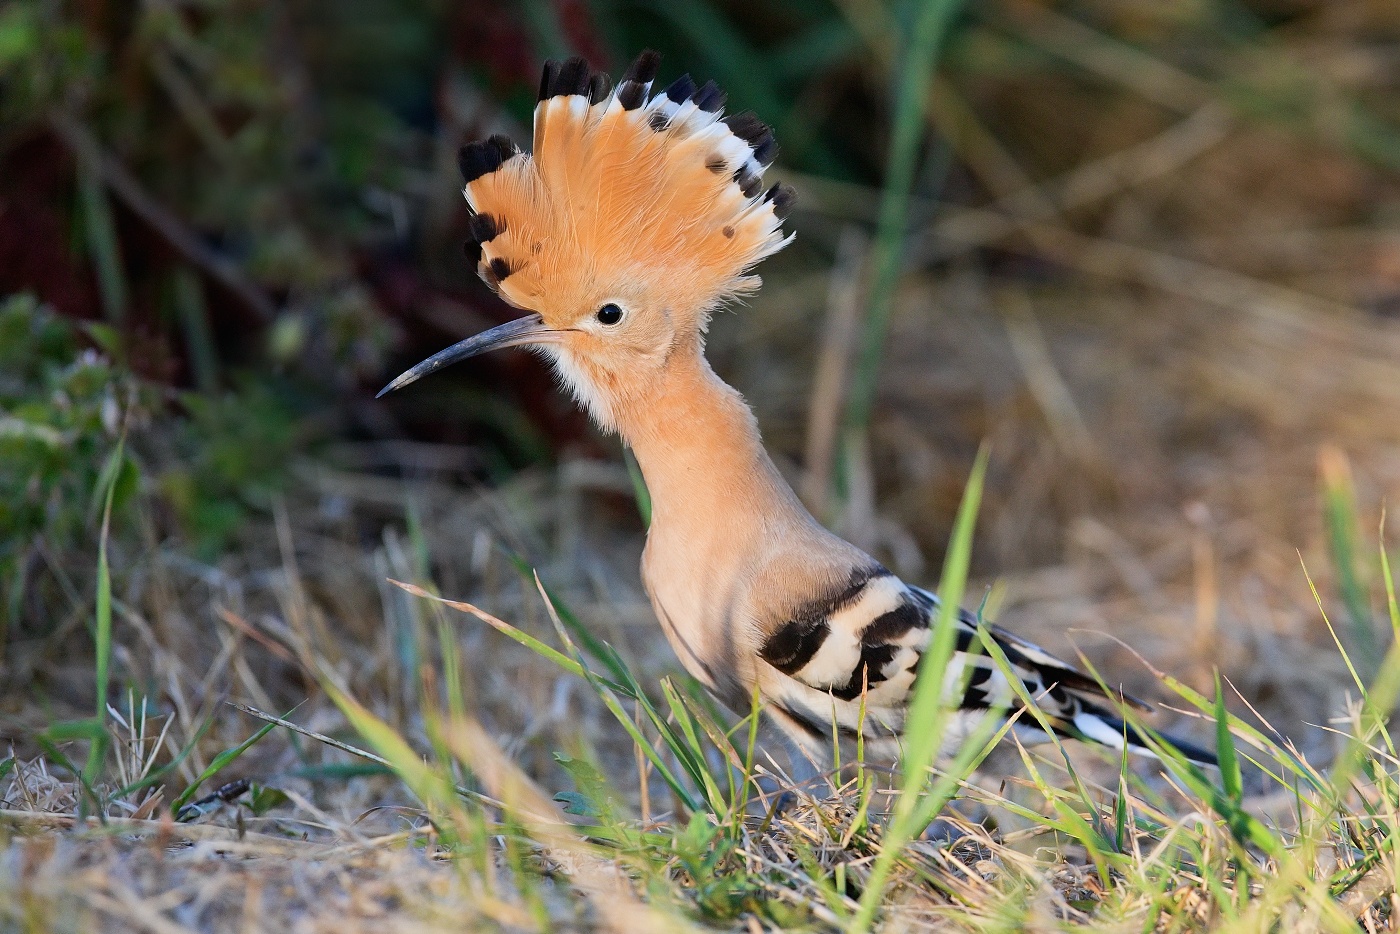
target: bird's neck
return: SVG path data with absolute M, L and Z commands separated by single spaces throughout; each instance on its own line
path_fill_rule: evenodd
M 812 521 L 765 451 L 753 414 L 738 392 L 723 382 L 709 366 L 697 341 L 695 346 L 675 349 L 647 397 L 617 412 L 618 429 L 637 457 L 652 500 L 652 535 L 662 532 L 701 539 L 721 534 L 735 538 L 734 545 L 790 520 L 806 524 Z
M 735 710 L 746 709 L 756 674 L 756 656 L 738 649 L 758 642 L 774 623 L 790 617 L 797 608 L 850 579 L 851 568 L 872 560 L 822 528 L 802 505 L 764 450 L 753 414 L 740 395 L 716 376 L 698 348 L 673 351 L 666 368 L 637 403 L 615 409 L 616 424 L 636 455 L 651 496 L 652 512 L 641 574 L 664 631 L 686 668 Z

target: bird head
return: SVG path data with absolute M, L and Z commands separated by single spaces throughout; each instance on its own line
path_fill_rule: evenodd
M 757 288 L 761 281 L 748 270 L 792 240 L 780 228 L 794 194 L 782 184 L 763 189 L 762 174 L 777 153 L 771 130 L 750 113 L 723 117 L 724 94 L 711 82 L 699 87 L 686 75 L 655 96 L 651 92 L 660 56 L 645 51 L 616 85 L 578 58 L 546 64 L 534 117 L 534 149 L 528 154 L 502 135 L 468 145 L 458 155 L 471 215 L 469 252 L 477 253 L 477 273 L 508 303 L 531 313 L 449 347 L 396 378 L 381 395 L 451 363 L 500 347 L 525 346 L 545 351 L 568 386 L 603 427 L 614 427 L 619 410 L 643 397 L 678 349 L 700 348 L 710 314 L 729 299 Z

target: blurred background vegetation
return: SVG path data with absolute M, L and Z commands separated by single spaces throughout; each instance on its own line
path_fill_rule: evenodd
M 418 566 L 461 594 L 480 584 L 482 528 L 597 601 L 642 608 L 634 573 L 642 533 L 616 441 L 598 436 L 533 357 L 515 352 L 453 369 L 410 391 L 374 401 L 386 379 L 437 349 L 510 316 L 462 260 L 466 213 L 454 164 L 459 145 L 501 131 L 525 144 L 541 61 L 574 53 L 616 73 L 646 46 L 663 52 L 663 83 L 688 70 L 773 125 L 782 149 L 776 173 L 799 189 L 796 245 L 764 267 L 765 292 L 713 328 L 715 366 L 751 397 L 778 458 L 817 512 L 916 580 L 933 576 L 976 445 L 990 437 L 995 457 L 974 572 L 1021 575 L 1005 605 L 1042 605 L 1045 631 L 1096 624 L 1164 653 L 1219 662 L 1283 705 L 1302 681 L 1327 706 L 1337 674 L 1272 663 L 1279 633 L 1312 644 L 1313 623 L 1265 621 L 1266 639 L 1231 635 L 1275 611 L 1274 584 L 1297 587 L 1295 549 L 1347 558 L 1335 571 L 1360 644 L 1379 637 L 1365 594 L 1376 519 L 1400 457 L 1400 5 L 1382 0 L 1001 0 L 940 5 L 939 30 L 914 47 L 922 2 L 862 0 L 284 0 L 12 0 L 0 6 L 0 467 L 0 674 L 16 724 L 36 696 L 58 707 L 92 683 L 63 670 L 85 665 L 104 489 L 116 477 L 112 516 L 119 640 L 146 647 L 118 657 L 118 677 L 161 693 L 158 644 L 188 662 L 218 653 L 226 611 L 299 554 L 323 611 L 306 630 L 374 642 L 381 627 L 376 569 Z M 1351 511 L 1323 529 L 1314 464 L 1321 443 L 1341 444 L 1359 467 L 1334 457 L 1330 488 Z M 452 511 L 454 494 L 515 489 L 504 505 Z M 177 567 L 201 596 L 161 581 L 154 567 Z M 277 700 L 295 700 L 300 684 L 290 666 Z M 390 653 L 407 667 L 416 650 L 400 640 Z

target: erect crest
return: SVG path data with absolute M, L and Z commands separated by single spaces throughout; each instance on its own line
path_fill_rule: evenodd
M 780 226 L 794 195 L 785 185 L 762 188 L 762 174 L 777 152 L 771 130 L 750 113 L 721 118 L 725 95 L 711 81 L 698 88 L 687 74 L 655 96 L 650 95 L 660 56 L 648 50 L 633 63 L 614 90 L 607 74 L 593 73 L 581 58 L 546 64 L 534 117 L 534 152 L 526 154 L 500 135 L 464 147 L 459 156 L 471 217 L 471 234 L 481 248 L 478 274 L 512 304 L 547 314 L 619 281 L 639 283 L 669 308 L 696 308 L 702 313 L 730 295 L 755 288 L 760 280 L 744 273 L 754 264 L 789 243 Z

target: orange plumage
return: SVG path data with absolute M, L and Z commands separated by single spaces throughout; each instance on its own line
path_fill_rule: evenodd
M 711 84 L 697 89 L 687 76 L 652 98 L 648 93 L 657 65 L 656 53 L 644 53 L 612 92 L 604 75 L 593 75 L 580 58 L 546 70 L 534 118 L 534 153 L 521 152 L 501 136 L 465 148 L 462 158 L 466 197 L 474 213 L 473 230 L 483 249 L 477 272 L 513 305 L 539 312 L 552 327 L 561 328 L 610 301 L 631 305 L 642 303 L 697 317 L 696 325 L 725 298 L 756 288 L 760 281 L 746 270 L 790 241 L 779 228 L 791 191 L 777 185 L 765 192 L 757 185 L 775 150 L 770 131 L 749 114 L 721 120 L 722 94 Z

